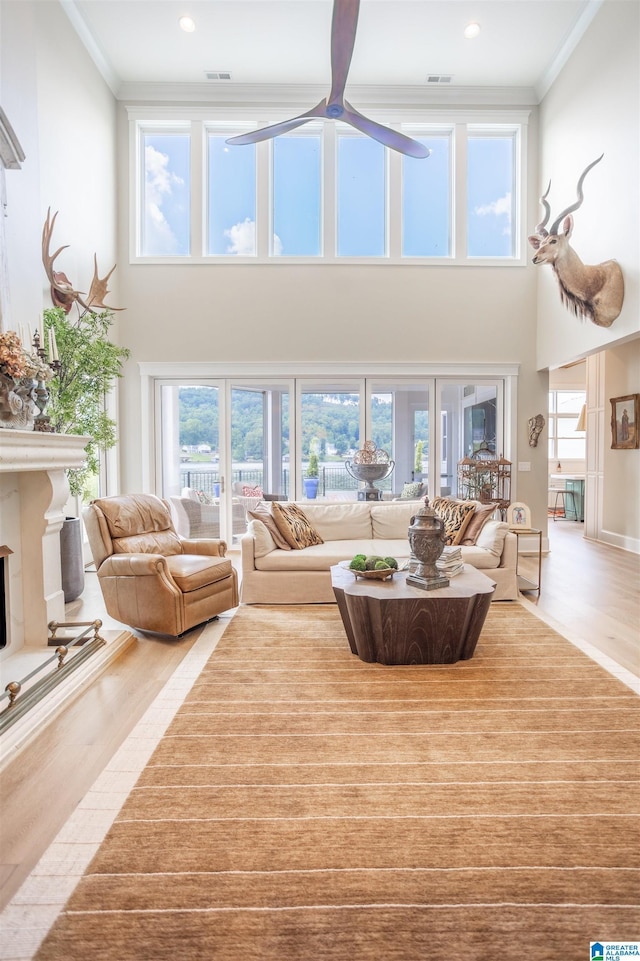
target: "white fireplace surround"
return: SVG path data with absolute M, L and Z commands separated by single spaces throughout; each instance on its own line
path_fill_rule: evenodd
M 47 625 L 52 620 L 64 621 L 65 610 L 61 579 L 60 548 L 60 531 L 65 518 L 64 508 L 70 495 L 65 469 L 81 467 L 84 463 L 84 451 L 88 438 L 83 436 L 1 429 L 0 434 L 0 545 L 6 545 L 13 553 L 6 559 L 7 645 L 0 653 L 1 661 L 22 651 L 46 647 L 48 634 Z

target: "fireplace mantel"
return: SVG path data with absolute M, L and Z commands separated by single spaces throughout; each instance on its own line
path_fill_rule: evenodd
M 64 620 L 64 596 L 62 591 L 59 534 L 65 518 L 64 509 L 70 494 L 65 469 L 81 467 L 85 462 L 84 451 L 88 438 L 84 436 L 0 429 L 0 543 L 7 545 L 14 552 L 8 559 L 8 630 L 9 642 L 2 656 L 14 653 L 22 647 L 40 647 L 46 644 L 48 623 L 52 620 Z
M 89 438 L 81 436 L 64 434 L 2 429 L 0 433 L 0 472 L 44 471 L 82 467 L 84 463 L 84 450 Z

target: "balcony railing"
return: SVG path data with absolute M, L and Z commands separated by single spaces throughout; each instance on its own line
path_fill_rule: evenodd
M 337 492 L 356 492 L 359 486 L 358 482 L 348 474 L 345 467 L 341 465 L 322 465 L 319 469 L 319 477 L 318 496 L 324 496 L 328 493 Z M 216 493 L 215 485 L 220 483 L 219 472 L 214 470 L 200 470 L 182 467 L 180 471 L 180 479 L 181 487 L 188 487 L 212 495 Z M 232 470 L 232 482 L 241 482 L 251 486 L 259 486 L 264 489 L 263 479 L 264 475 L 262 468 L 243 468 Z M 290 489 L 290 472 L 286 468 L 282 474 L 281 493 L 288 497 Z M 392 478 L 387 478 L 376 485 L 382 490 L 387 491 L 392 490 Z

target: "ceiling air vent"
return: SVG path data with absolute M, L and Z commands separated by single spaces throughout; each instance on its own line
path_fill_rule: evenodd
M 426 82 L 429 84 L 447 84 L 451 83 L 453 78 L 451 75 L 432 74 L 427 76 Z
M 230 71 L 206 71 L 206 79 L 212 81 L 229 81 L 232 79 Z

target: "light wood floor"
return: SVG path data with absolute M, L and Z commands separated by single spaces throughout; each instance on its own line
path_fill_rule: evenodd
M 0 839 L 0 910 L 11 899 L 78 804 L 199 637 L 197 629 L 181 640 L 171 641 L 137 635 L 134 643 L 52 722 L 35 741 L 25 747 L 2 773 Z M 583 524 L 559 522 L 550 524 L 550 553 L 543 558 L 541 595 L 527 594 L 528 601 L 570 638 L 582 638 L 636 674 L 640 674 L 640 557 L 583 540 Z M 80 599 L 67 607 L 68 620 L 103 619 L 105 629 L 120 626 L 105 614 L 95 572 L 87 572 L 85 591 Z M 521 573 L 537 572 L 537 559 L 525 557 L 520 562 Z
M 542 588 L 539 598 L 534 592 L 523 595 L 541 614 L 557 622 L 557 629 L 571 639 L 584 640 L 636 675 L 640 675 L 640 556 L 583 539 L 584 524 L 568 521 L 555 521 L 549 520 L 549 552 L 542 558 Z M 537 558 L 520 557 L 519 572 L 537 579 Z

